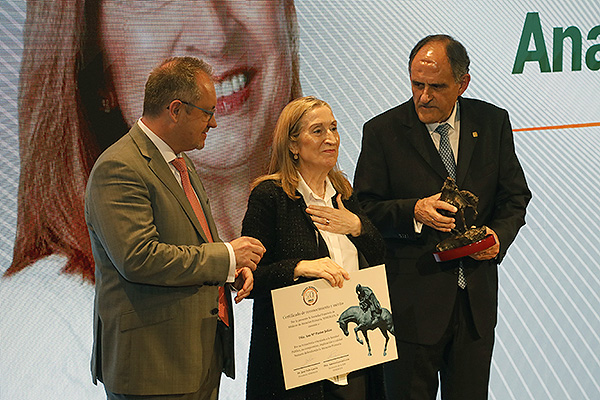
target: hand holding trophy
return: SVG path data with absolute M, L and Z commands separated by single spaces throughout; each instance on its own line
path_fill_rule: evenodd
M 449 177 L 444 182 L 439 200 L 444 201 L 456 207 L 457 211 L 454 216 L 456 220 L 456 228 L 452 230 L 452 236 L 442 241 L 436 245 L 436 250 L 433 254 L 437 262 L 447 261 L 470 255 L 493 246 L 496 242 L 494 236 L 490 234 L 486 234 L 486 226 L 476 227 L 474 226 L 468 227 L 467 222 L 466 211 L 471 210 L 473 214 L 473 221 L 477 215 L 477 208 L 479 200 L 477 196 L 466 190 L 460 190 L 453 179 Z M 443 214 L 448 215 L 447 211 L 439 211 Z

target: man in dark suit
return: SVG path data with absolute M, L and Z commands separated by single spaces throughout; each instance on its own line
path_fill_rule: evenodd
M 436 399 L 439 372 L 443 399 L 487 399 L 490 366 L 497 315 L 497 267 L 525 221 L 525 211 L 531 195 L 514 149 L 512 131 L 507 112 L 488 103 L 461 97 L 470 82 L 468 55 L 464 47 L 448 35 L 436 35 L 424 38 L 411 50 L 409 68 L 413 98 L 365 123 L 362 147 L 355 175 L 357 196 L 368 215 L 384 236 L 387 246 L 386 264 L 397 340 L 399 360 L 385 364 L 387 394 L 393 399 Z M 473 224 L 484 227 L 497 240 L 494 246 L 463 259 L 437 263 L 432 255 L 438 242 L 447 237 L 455 225 L 455 219 L 442 214 L 457 211 L 454 206 L 439 200 L 442 185 L 447 176 L 455 176 L 458 186 L 479 196 L 478 215 Z
M 247 296 L 253 285 L 253 271 L 264 253 L 264 246 L 254 238 L 242 237 L 227 243 L 220 242 L 204 189 L 191 161 L 183 152 L 203 148 L 208 130 L 217 126 L 215 121 L 216 95 L 210 66 L 192 56 L 168 59 L 150 74 L 145 90 L 143 115 L 127 134 L 104 152 L 95 163 L 87 185 L 85 211 L 96 267 L 96 293 L 94 311 L 94 345 L 91 365 L 94 383 L 100 379 L 104 384 L 108 399 L 152 398 L 169 399 L 216 399 L 221 372 L 233 376 L 233 323 L 230 303 L 230 295 L 217 287 L 231 281 L 238 290 L 236 302 Z

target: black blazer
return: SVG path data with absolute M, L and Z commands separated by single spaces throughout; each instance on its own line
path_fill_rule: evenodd
M 247 387 L 247 399 L 323 399 L 323 383 L 319 382 L 286 391 L 284 383 L 271 297 L 271 290 L 302 282 L 293 280 L 294 269 L 299 261 L 322 258 L 329 255 L 325 242 L 305 210 L 307 206 L 298 192 L 299 199 L 292 199 L 273 181 L 266 181 L 259 184 L 250 194 L 247 211 L 243 221 L 242 235 L 254 237 L 260 240 L 267 249 L 254 274 L 254 288 L 250 295 L 254 298 L 252 335 L 250 347 Z M 348 236 L 359 252 L 359 264 L 361 268 L 384 263 L 384 243 L 377 230 L 361 210 L 356 198 L 353 196 L 343 204 L 349 210 L 358 215 L 362 223 L 362 234 L 358 237 Z M 371 386 L 380 391 L 384 387 L 380 368 L 372 368 L 370 379 L 373 379 Z M 377 393 L 369 398 L 382 398 L 381 393 Z M 337 207 L 337 201 L 333 197 L 334 206 Z
M 362 147 L 355 174 L 355 185 L 357 196 L 366 213 L 383 235 L 387 246 L 386 267 L 397 336 L 401 340 L 424 344 L 434 344 L 439 340 L 447 325 L 453 309 L 456 294 L 458 261 L 436 263 L 432 255 L 436 244 L 449 235 L 424 226 L 420 234 L 415 234 L 413 221 L 415 201 L 439 192 L 447 175 L 444 165 L 425 125 L 418 119 L 412 99 L 378 116 L 364 124 Z M 478 216 L 474 223 L 478 226 L 486 225 L 495 231 L 500 241 L 500 253 L 496 260 L 478 262 L 468 257 L 463 259 L 468 292 L 477 330 L 481 335 L 490 334 L 495 327 L 497 306 L 497 266 L 525 220 L 525 209 L 531 197 L 522 169 L 515 153 L 511 125 L 506 111 L 483 101 L 460 98 L 460 133 L 457 169 L 457 181 L 459 188 L 468 190 L 479 196 Z

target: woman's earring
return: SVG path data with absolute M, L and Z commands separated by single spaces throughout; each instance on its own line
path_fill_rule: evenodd
M 293 159 L 296 160 L 300 159 L 299 158 L 298 154 L 296 153 L 293 154 Z
M 111 91 L 106 95 L 102 95 L 101 98 L 102 109 L 105 113 L 109 113 L 117 107 L 116 93 L 112 91 Z

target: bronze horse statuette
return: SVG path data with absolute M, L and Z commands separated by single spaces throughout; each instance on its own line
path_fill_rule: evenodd
M 395 332 L 392 317 L 392 315 L 388 309 L 382 307 L 382 312 L 381 316 L 377 321 L 373 321 L 370 313 L 366 313 L 358 306 L 351 306 L 343 312 L 340 315 L 337 321 L 340 328 L 347 337 L 349 334 L 349 329 L 348 325 L 351 321 L 356 324 L 354 331 L 357 342 L 363 345 L 363 340 L 359 337 L 358 332 L 361 331 L 367 344 L 368 352 L 368 356 L 372 356 L 372 353 L 368 335 L 369 330 L 379 329 L 385 339 L 383 354 L 385 357 L 387 354 L 387 347 L 389 340 L 388 332 L 395 336 Z
M 436 251 L 444 251 L 461 247 L 480 241 L 486 237 L 486 230 L 484 226 L 477 228 L 474 226 L 468 227 L 465 211 L 469 208 L 473 210 L 473 222 L 478 214 L 477 209 L 479 200 L 477 196 L 466 190 L 460 190 L 453 179 L 449 177 L 444 182 L 441 192 L 440 200 L 448 203 L 454 206 L 458 209 L 455 215 L 446 212 L 442 212 L 444 215 L 456 217 L 456 228 L 452 231 L 453 235 L 437 244 Z

